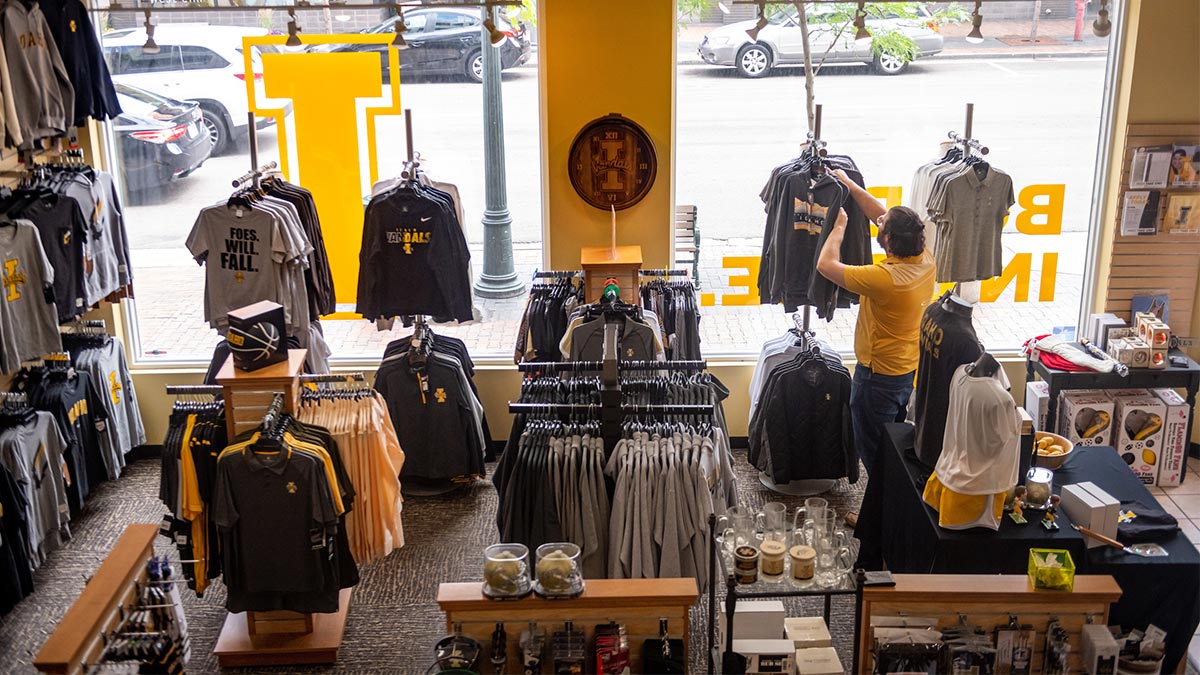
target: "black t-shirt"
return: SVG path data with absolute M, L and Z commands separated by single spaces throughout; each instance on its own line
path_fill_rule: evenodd
M 42 245 L 54 271 L 54 295 L 60 323 L 69 321 L 86 311 L 84 284 L 86 278 L 83 250 L 87 225 L 75 200 L 57 195 L 51 195 L 33 201 L 20 210 L 19 217 L 30 220 L 37 227 Z
M 984 351 L 972 325 L 972 308 L 950 299 L 948 292 L 927 308 L 922 318 L 920 338 L 920 352 L 914 396 L 915 410 L 915 449 L 921 461 L 931 467 L 935 465 L 942 451 L 948 410 L 950 385 L 957 367 L 976 361 Z
M 5 614 L 33 591 L 32 567 L 28 558 L 29 542 L 29 531 L 25 516 L 28 503 L 18 483 L 8 470 L 0 463 L 0 535 L 0 615 Z
M 230 453 L 219 459 L 212 518 L 222 533 L 223 571 L 228 593 L 226 608 L 232 612 L 286 609 L 301 612 L 334 612 L 338 606 L 338 587 L 334 582 L 328 535 L 336 530 L 338 520 L 329 483 L 322 462 L 297 450 L 290 451 L 285 447 L 275 455 L 257 454 L 250 449 Z M 318 545 L 323 538 L 326 546 Z

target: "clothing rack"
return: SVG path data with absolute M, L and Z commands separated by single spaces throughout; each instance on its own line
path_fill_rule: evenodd
M 257 189 L 260 179 L 269 172 L 277 168 L 279 164 L 275 161 L 271 161 L 252 170 L 233 180 L 232 187 L 239 188 L 251 182 Z
M 342 383 L 361 382 L 365 381 L 365 376 L 363 372 L 351 372 L 340 374 L 334 373 L 330 374 L 300 375 L 300 379 L 301 383 Z
M 807 153 L 813 160 L 818 173 L 825 173 L 823 158 L 828 155 L 827 142 L 821 139 L 823 104 L 816 104 L 813 123 L 813 129 L 806 134 L 806 143 L 803 147 L 802 154 Z M 808 331 L 811 321 L 811 305 L 806 304 L 803 308 L 801 331 Z
M 964 129 L 964 133 L 961 135 L 954 131 L 948 132 L 948 137 L 952 142 L 963 145 L 964 154 L 965 158 L 971 156 L 973 149 L 978 151 L 982 155 L 988 155 L 989 149 L 978 140 L 972 137 L 973 127 L 974 103 L 966 103 L 966 115 Z
M 223 387 L 216 385 L 167 385 L 165 388 L 168 395 L 178 396 L 197 395 L 207 395 L 218 396 L 223 394 Z
M 15 407 L 26 405 L 28 402 L 28 394 L 21 392 L 0 392 L 0 406 Z
M 688 271 L 681 269 L 643 269 L 639 271 L 639 276 L 658 277 L 663 277 L 688 276 Z
M 542 372 L 546 373 L 565 372 L 585 372 L 589 371 L 600 372 L 604 370 L 605 361 L 576 361 L 574 362 L 525 362 L 518 365 L 518 370 L 522 372 Z M 621 361 L 617 363 L 619 370 L 630 371 L 653 371 L 658 370 L 681 371 L 701 371 L 706 369 L 707 361 Z
M 534 271 L 533 280 L 542 279 L 582 278 L 584 272 L 577 270 L 571 271 L 546 270 L 548 271 Z

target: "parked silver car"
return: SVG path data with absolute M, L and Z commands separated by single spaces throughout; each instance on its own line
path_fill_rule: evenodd
M 790 7 L 768 14 L 768 24 L 759 32 L 757 41 L 752 41 L 747 31 L 755 27 L 755 20 L 726 25 L 707 33 L 699 47 L 699 54 L 704 62 L 713 65 L 735 67 L 741 75 L 752 78 L 763 77 L 775 66 L 803 64 L 803 42 L 795 8 Z M 814 64 L 829 50 L 824 64 L 871 64 L 879 74 L 896 75 L 906 70 L 909 64 L 898 58 L 885 54 L 875 57 L 871 52 L 871 39 L 855 40 L 855 28 L 851 24 L 839 33 L 840 24 L 831 24 L 828 19 L 832 9 L 827 5 L 815 3 L 809 7 L 807 16 Z M 893 15 L 882 18 L 872 16 L 866 20 L 867 28 L 873 33 L 880 30 L 897 29 L 914 40 L 919 50 L 918 57 L 926 57 L 942 52 L 944 38 L 932 28 L 932 15 L 925 7 L 919 6 L 917 20 Z

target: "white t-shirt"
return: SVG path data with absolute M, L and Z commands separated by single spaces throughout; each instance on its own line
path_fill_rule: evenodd
M 1017 482 L 1019 469 L 1020 417 L 1015 402 L 998 377 L 974 377 L 967 372 L 972 363 L 957 368 L 952 379 L 943 449 L 935 468 L 938 479 L 946 488 L 963 495 L 987 495 L 1006 491 Z

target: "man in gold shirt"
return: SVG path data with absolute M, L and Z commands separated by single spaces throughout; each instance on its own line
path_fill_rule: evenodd
M 869 219 L 878 224 L 877 241 L 888 257 L 878 264 L 849 266 L 841 263 L 841 248 L 847 220 L 845 211 L 840 212 L 834 227 L 820 252 L 817 267 L 820 274 L 840 286 L 861 295 L 855 338 L 856 365 L 854 372 L 850 403 L 856 449 L 870 476 L 879 467 L 879 453 L 885 425 L 902 418 L 913 390 L 915 372 L 919 356 L 919 332 L 922 315 L 935 290 L 935 269 L 932 256 L 925 246 L 924 224 L 915 212 L 905 206 L 889 209 L 837 169 L 836 174 Z

